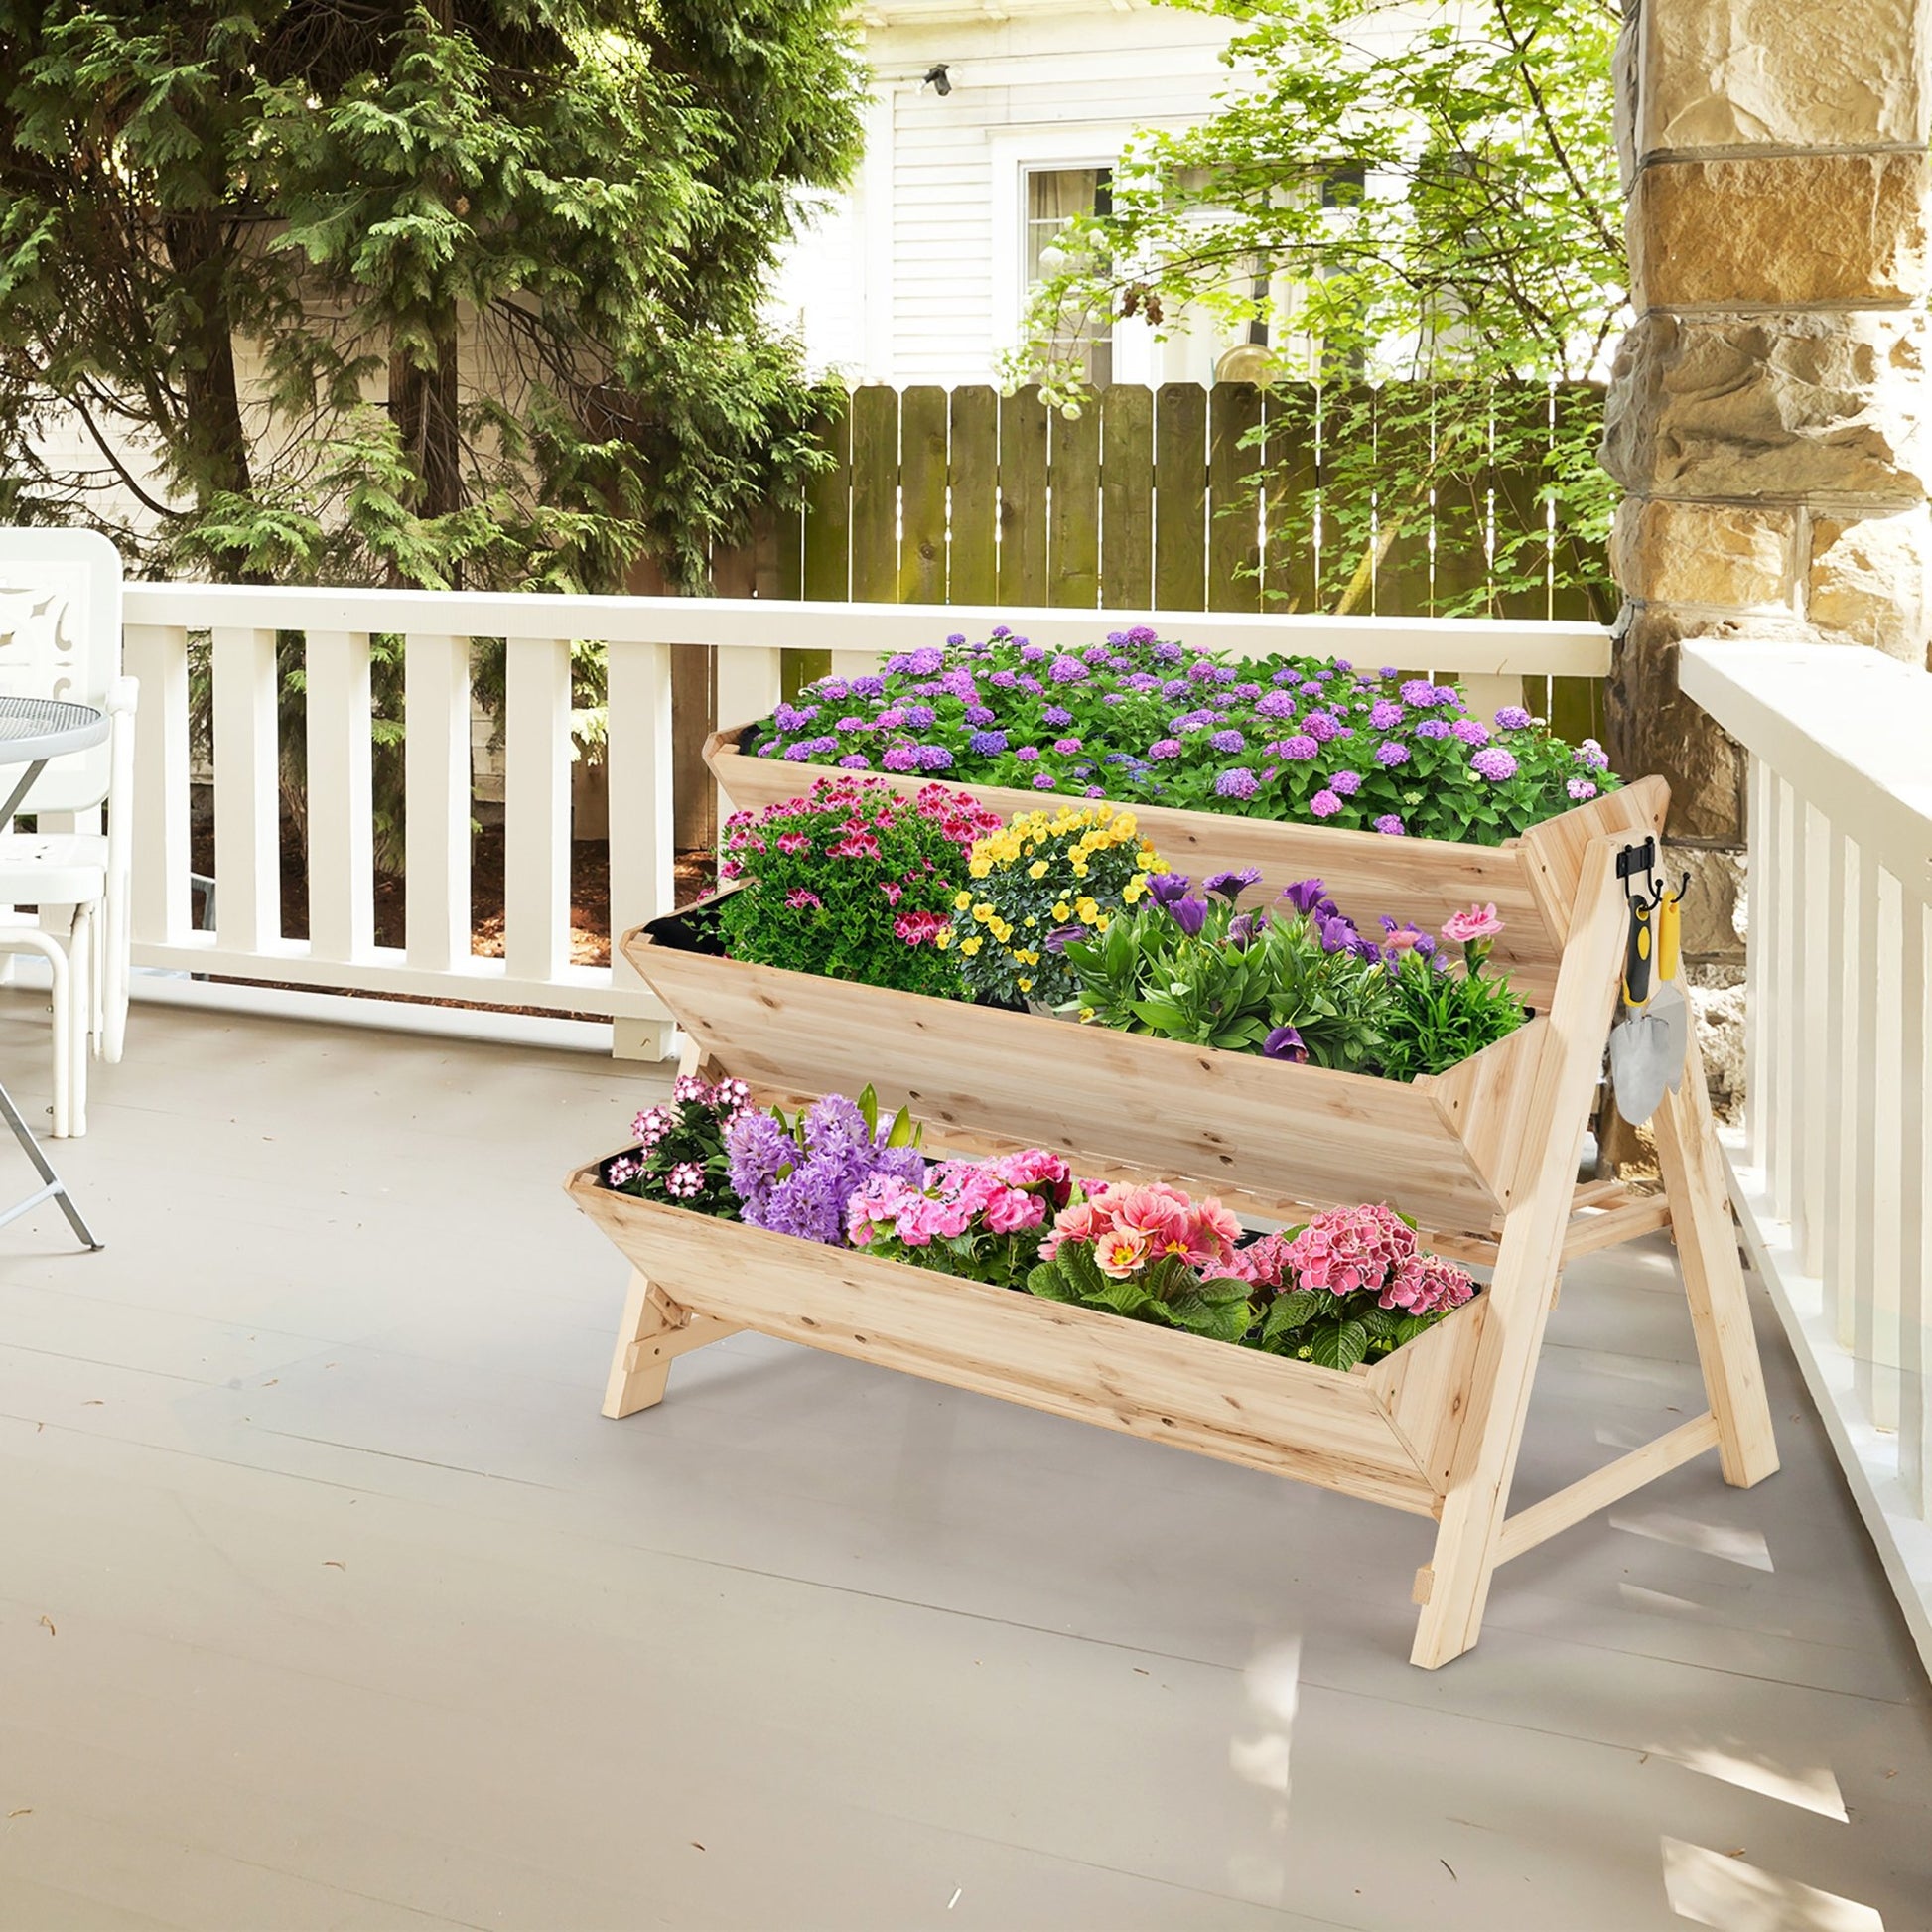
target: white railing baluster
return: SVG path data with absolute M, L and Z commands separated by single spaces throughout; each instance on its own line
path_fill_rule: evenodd
M 552 981 L 569 959 L 570 880 L 570 645 L 564 640 L 511 637 L 507 645 L 505 768 L 505 957 L 511 977 Z
M 1795 850 L 1794 828 L 1796 804 L 1791 785 L 1774 774 L 1771 784 L 1770 811 L 1766 846 L 1770 955 L 1766 989 L 1766 1017 L 1769 1030 L 1768 1106 L 1769 1147 L 1767 1165 L 1771 1194 L 1781 1218 L 1791 1222 L 1796 1212 L 1793 1179 L 1795 1074 L 1797 1066 L 1795 985 L 1799 911 L 1794 891 Z
M 1761 1169 L 1768 1164 L 1769 1034 L 1764 1020 L 1773 924 L 1770 914 L 1770 772 L 1763 759 L 1747 759 L 1746 807 L 1747 869 L 1745 879 L 1747 917 L 1744 1021 L 1744 1143 L 1746 1164 Z
M 445 974 L 467 962 L 471 953 L 471 648 L 468 637 L 411 632 L 405 636 L 405 781 L 408 805 L 405 838 L 405 934 L 410 967 Z
M 1817 1270 L 1823 1283 L 1825 1315 L 1836 1327 L 1840 1311 L 1856 1297 L 1856 1278 L 1849 1273 L 1850 1202 L 1856 1182 L 1853 1166 L 1851 1073 L 1855 1044 L 1850 988 L 1858 848 L 1835 824 L 1829 833 L 1827 877 L 1821 918 L 1828 942 L 1825 1100 L 1825 1161 L 1821 1267 Z
M 187 631 L 179 625 L 129 624 L 123 637 L 126 668 L 140 682 L 135 750 L 132 884 L 132 934 L 136 944 L 179 944 L 192 929 L 190 819 L 190 709 Z
M 1859 1353 L 1865 1376 L 1864 1393 L 1873 1422 L 1883 1429 L 1896 1431 L 1899 1415 L 1901 1277 L 1901 1107 L 1902 990 L 1900 979 L 1902 925 L 1899 884 L 1887 871 L 1878 871 L 1874 1051 L 1871 1069 L 1872 1148 L 1868 1203 L 1870 1275 L 1866 1304 L 1869 1318 Z
M 775 648 L 720 648 L 716 653 L 716 717 L 720 728 L 726 730 L 766 718 L 780 699 L 782 683 L 782 650 Z
M 1928 1294 L 1932 1287 L 1932 1058 L 1928 1058 L 1928 925 L 1932 923 L 1932 908 L 1909 895 L 1902 902 L 1898 974 L 1901 993 L 1899 1074 L 1899 1331 L 1900 1353 L 1899 1451 L 1901 1479 L 1918 1512 L 1925 1515 L 1932 1488 L 1928 1487 L 1927 1402 L 1932 1390 L 1928 1383 Z
M 1847 985 L 1851 1048 L 1846 1061 L 1846 1113 L 1851 1122 L 1846 1251 L 1848 1279 L 1857 1286 L 1854 1296 L 1839 1306 L 1837 1331 L 1839 1346 L 1865 1359 L 1869 1336 L 1869 1292 L 1874 1259 L 1873 1235 L 1878 1025 L 1878 868 L 1868 852 L 1861 852 L 1856 882 Z
M 222 950 L 258 954 L 275 950 L 280 937 L 280 838 L 276 635 L 273 629 L 218 626 L 212 630 L 214 808 L 217 946 Z
M 373 837 L 370 640 L 365 633 L 313 630 L 306 635 L 307 843 L 311 949 L 315 957 L 340 961 L 362 960 L 373 946 Z
M 661 643 L 611 644 L 608 673 L 610 909 L 614 986 L 641 985 L 617 948 L 623 933 L 671 909 L 674 901 L 671 675 L 671 649 Z M 669 1048 L 666 1023 L 624 1019 L 616 1023 L 614 1047 L 620 1058 L 656 1058 Z

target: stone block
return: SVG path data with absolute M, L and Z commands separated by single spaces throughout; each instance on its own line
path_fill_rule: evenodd
M 1646 10 L 1638 141 L 1643 153 L 1760 145 L 1840 149 L 1867 146 L 1924 144 L 1928 135 L 1920 0 L 1833 0 L 1830 6 L 1794 4 L 1794 0 L 1655 0 Z
M 1714 160 L 1649 161 L 1642 169 L 1628 214 L 1633 279 L 1638 309 L 1690 307 L 1782 309 L 1835 304 L 1850 306 L 1916 299 L 1925 291 L 1927 156 L 1894 152 L 1874 155 L 1810 154 Z
M 1727 611 L 1777 613 L 1793 607 L 1797 514 L 1792 509 L 1632 498 L 1626 498 L 1617 511 L 1609 553 L 1613 575 L 1627 595 L 1657 603 L 1705 605 Z
M 1725 847 L 1698 846 L 1667 842 L 1659 864 L 1675 884 L 1688 874 L 1689 884 L 1682 907 L 1681 944 L 1686 963 L 1704 966 L 1721 962 L 1742 963 L 1745 942 L 1738 922 L 1742 886 L 1738 852 Z
M 1812 624 L 1830 638 L 1876 648 L 1886 654 L 1924 667 L 1932 628 L 1932 508 L 1922 504 L 1886 515 L 1840 519 L 1814 518 L 1807 581 L 1807 614 Z
M 1648 314 L 1627 331 L 1619 346 L 1606 409 L 1602 462 L 1633 492 L 1713 498 L 1849 496 L 1923 501 L 1932 485 L 1932 442 L 1925 416 L 1926 320 L 1913 312 L 1825 312 L 1770 316 Z
M 1618 624 L 1608 692 L 1608 749 L 1615 770 L 1627 777 L 1659 772 L 1672 788 L 1666 836 L 1713 845 L 1742 843 L 1744 759 L 1740 748 L 1678 685 L 1678 643 L 1687 636 L 1764 635 L 1765 620 L 1742 620 L 1732 622 L 1662 607 L 1627 605 Z

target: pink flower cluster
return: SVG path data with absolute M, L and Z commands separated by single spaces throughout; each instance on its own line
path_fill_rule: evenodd
M 647 1153 L 655 1149 L 680 1123 L 678 1109 L 687 1102 L 704 1106 L 723 1118 L 725 1124 L 751 1106 L 751 1090 L 744 1080 L 729 1077 L 712 1084 L 694 1074 L 679 1074 L 674 1082 L 671 1103 L 656 1103 L 635 1115 L 631 1131 Z
M 1381 1205 L 1365 1205 L 1320 1212 L 1285 1245 L 1283 1285 L 1346 1296 L 1364 1291 L 1376 1294 L 1380 1308 L 1418 1314 L 1442 1312 L 1465 1303 L 1476 1291 L 1466 1272 L 1436 1256 L 1420 1252 L 1415 1232 L 1392 1209 Z
M 887 1174 L 873 1174 L 848 1201 L 848 1237 L 856 1248 L 886 1236 L 913 1249 L 956 1238 L 980 1227 L 996 1235 L 1020 1234 L 1040 1226 L 1049 1212 L 1070 1198 L 1072 1173 L 1062 1158 L 1041 1150 L 1028 1150 L 988 1162 L 950 1161 L 930 1166 L 922 1189 Z
M 1454 913 L 1443 923 L 1441 930 L 1443 938 L 1464 945 L 1500 934 L 1504 929 L 1504 921 L 1498 916 L 1495 904 L 1491 902 L 1486 905 L 1473 903 L 1467 910 Z
M 1041 1249 L 1042 1259 L 1051 1259 L 1064 1241 L 1093 1245 L 1099 1269 L 1113 1279 L 1126 1279 L 1166 1256 L 1178 1256 L 1197 1269 L 1234 1274 L 1235 1244 L 1243 1233 L 1239 1222 L 1216 1198 L 1197 1201 L 1168 1182 L 1139 1185 L 1098 1184 L 1089 1189 L 1087 1199 L 1062 1211 Z
M 765 853 L 770 822 L 808 815 L 821 822 L 825 858 L 873 860 L 883 856 L 879 837 L 909 816 L 936 822 L 945 837 L 966 853 L 977 839 L 999 829 L 1003 821 L 969 795 L 939 783 L 925 786 L 910 800 L 878 778 L 842 778 L 818 780 L 806 796 L 773 803 L 758 814 L 747 811 L 730 814 L 724 826 L 725 857 L 719 872 L 726 881 L 745 875 L 745 855 Z M 795 825 L 774 836 L 779 852 L 795 857 L 815 847 L 814 832 Z

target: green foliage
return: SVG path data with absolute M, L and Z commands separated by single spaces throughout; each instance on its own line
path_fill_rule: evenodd
M 1265 326 L 1275 373 L 1321 384 L 1322 514 L 1353 560 L 1321 594 L 1329 610 L 1363 609 L 1378 561 L 1447 511 L 1480 534 L 1498 491 L 1496 580 L 1505 594 L 1541 595 L 1547 578 L 1608 598 L 1602 555 L 1613 491 L 1594 459 L 1601 414 L 1551 385 L 1600 374 L 1607 345 L 1626 317 L 1628 271 L 1619 208 L 1610 67 L 1620 10 L 1602 0 L 1185 0 L 1239 24 L 1228 59 L 1240 77 L 1200 126 L 1140 134 L 1114 173 L 1111 213 L 1076 222 L 1060 244 L 1068 266 L 1040 289 L 1012 374 L 1039 379 L 1051 400 L 1081 406 L 1080 339 L 1136 314 L 1157 325 Z M 1262 486 L 1294 516 L 1309 485 L 1287 473 L 1263 475 Z M 1551 501 L 1560 538 L 1552 559 L 1530 507 Z
M 1489 976 L 1472 965 L 1464 970 L 1439 970 L 1434 959 L 1411 952 L 1401 957 L 1388 981 L 1388 997 L 1382 1015 L 1380 1060 L 1385 1077 L 1406 1080 L 1444 1072 L 1513 1033 L 1523 1022 L 1523 1009 L 1505 978 Z
M 810 426 L 829 396 L 804 379 L 795 344 L 771 338 L 758 316 L 762 284 L 803 191 L 840 182 L 858 152 L 861 76 L 835 0 L 383 0 L 361 11 L 309 0 L 0 0 L 0 456 L 10 519 L 94 522 L 148 566 L 238 579 L 615 589 L 642 555 L 693 585 L 713 544 L 741 538 L 757 505 L 794 494 L 816 462 Z M 81 422 L 98 455 L 70 464 L 40 452 L 35 433 L 57 417 Z M 145 505 L 138 528 L 109 505 L 125 489 Z M 125 471 L 129 452 L 159 483 Z
M 1243 1281 L 1226 1278 L 1205 1279 L 1179 1257 L 1166 1257 L 1127 1279 L 1116 1279 L 1102 1272 L 1088 1242 L 1062 1241 L 1052 1259 L 1038 1264 L 1027 1277 L 1026 1286 L 1032 1294 L 1227 1342 L 1239 1342 L 1254 1323 L 1250 1285 Z

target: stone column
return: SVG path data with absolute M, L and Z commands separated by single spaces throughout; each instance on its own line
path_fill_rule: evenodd
M 1612 540 L 1612 566 L 1625 597 L 1610 703 L 1617 768 L 1665 773 L 1674 787 L 1670 836 L 1699 879 L 1687 915 L 1687 953 L 1715 979 L 1742 956 L 1730 924 L 1743 809 L 1741 756 L 1677 689 L 1676 645 L 1688 635 L 1767 634 L 1866 646 L 1924 663 L 1932 624 L 1932 439 L 1926 431 L 1927 0 L 1628 0 L 1616 85 L 1636 319 L 1619 349 L 1610 394 L 1602 461 L 1626 490 Z

